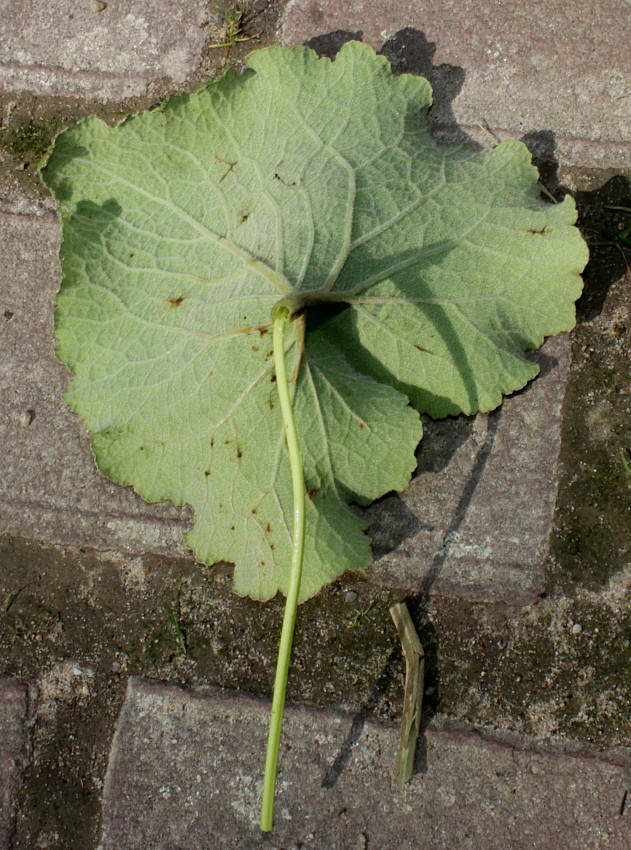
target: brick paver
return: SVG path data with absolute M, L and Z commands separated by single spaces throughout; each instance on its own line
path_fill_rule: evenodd
M 287 711 L 278 782 L 277 815 L 274 831 L 263 839 L 258 828 L 258 812 L 269 704 L 216 688 L 195 693 L 132 678 L 114 739 L 104 790 L 102 850 L 197 850 L 203 848 L 248 848 L 298 847 L 308 850 L 354 850 L 361 847 L 382 850 L 455 850 L 468 847 L 478 850 L 547 850 L 561 848 L 588 850 L 627 850 L 631 838 L 631 819 L 623 804 L 629 784 L 629 759 L 621 753 L 573 754 L 530 745 L 522 739 L 495 741 L 467 731 L 428 730 L 416 773 L 402 794 L 393 789 L 392 776 L 398 730 L 341 714 L 291 705 Z
M 569 342 L 564 335 L 549 340 L 536 355 L 542 374 L 521 393 L 507 399 L 495 414 L 478 416 L 472 421 L 428 423 L 419 456 L 420 473 L 402 495 L 390 497 L 369 509 L 368 514 L 374 518 L 373 534 L 376 554 L 380 556 L 371 569 L 372 580 L 414 592 L 431 590 L 442 594 L 523 603 L 535 597 L 544 587 L 543 565 L 547 555 L 557 493 L 562 406 L 569 359 Z M 396 548 L 381 556 L 381 550 L 396 542 Z
M 168 76 L 179 85 L 199 67 L 202 49 L 206 36 L 202 26 L 208 18 L 208 3 L 203 0 L 180 0 L 176 3 L 165 3 L 158 0 L 131 0 L 104 3 L 68 0 L 0 0 L 0 90 L 32 92 L 47 95 L 81 96 L 114 101 L 146 94 L 148 84 L 153 80 Z
M 517 0 L 395 0 L 289 0 L 284 18 L 283 41 L 291 45 L 337 30 L 361 34 L 363 40 L 378 49 L 398 32 L 412 28 L 397 41 L 401 54 L 426 75 L 428 62 L 438 102 L 433 119 L 442 125 L 457 123 L 488 145 L 489 137 L 476 126 L 485 121 L 500 137 L 549 132 L 556 137 L 558 161 L 581 166 L 624 168 L 631 162 L 631 96 L 629 69 L 631 65 L 631 6 L 624 0 L 534 0 L 528 4 Z
M 149 506 L 128 489 L 110 483 L 96 471 L 85 429 L 61 398 L 68 372 L 54 357 L 53 314 L 55 293 L 59 284 L 58 258 L 59 227 L 53 209 L 18 198 L 0 201 L 0 225 L 4 257 L 0 270 L 0 445 L 0 533 L 8 533 L 44 543 L 70 545 L 135 554 L 150 552 L 177 556 L 188 553 L 179 532 L 186 527 L 185 513 L 169 504 Z

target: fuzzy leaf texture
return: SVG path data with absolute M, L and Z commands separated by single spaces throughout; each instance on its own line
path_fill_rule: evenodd
M 388 62 L 362 43 L 351 42 L 330 62 L 304 47 L 264 49 L 250 54 L 244 73 L 230 71 L 195 94 L 175 96 L 158 110 L 129 117 L 114 129 L 93 117 L 61 134 L 41 175 L 56 199 L 64 229 L 60 254 L 63 276 L 56 312 L 57 355 L 75 374 L 64 397 L 88 427 L 99 469 L 118 483 L 132 485 L 146 501 L 165 500 L 193 506 L 196 522 L 185 538 L 201 562 L 233 561 L 235 592 L 262 600 L 287 589 L 292 523 L 291 484 L 281 416 L 275 393 L 270 327 L 272 306 L 282 298 L 297 311 L 287 343 L 308 493 L 307 535 L 301 601 L 346 570 L 364 568 L 372 561 L 364 524 L 347 505 L 365 504 L 391 490 L 404 490 L 415 466 L 421 411 L 436 417 L 494 409 L 504 394 L 520 389 L 538 370 L 522 353 L 539 346 L 547 335 L 572 328 L 587 250 L 576 228 L 573 200 L 555 206 L 541 200 L 527 148 L 515 141 L 485 151 L 435 145 L 426 119 L 432 91 L 424 79 L 408 75 L 393 77 Z

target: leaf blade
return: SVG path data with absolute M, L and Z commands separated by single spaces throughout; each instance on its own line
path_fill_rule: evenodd
M 417 76 L 393 77 L 387 62 L 362 43 L 350 43 L 331 64 L 306 48 L 271 48 L 251 54 L 244 74 L 229 73 L 196 94 L 174 97 L 157 111 L 130 117 L 114 129 L 92 118 L 61 134 L 42 176 L 57 198 L 64 228 L 60 257 L 64 275 L 56 312 L 57 355 L 75 373 L 65 397 L 88 425 L 99 468 L 116 481 L 134 486 L 143 498 L 193 505 L 196 520 L 186 539 L 202 562 L 234 561 L 236 591 L 262 599 L 286 590 L 291 500 L 282 424 L 275 402 L 269 326 L 272 307 L 282 297 L 311 316 L 325 302 L 347 302 L 347 308 L 319 323 L 297 318 L 286 344 L 296 379 L 294 396 L 310 497 L 302 600 L 346 569 L 365 568 L 372 558 L 362 522 L 347 506 L 347 501 L 367 502 L 392 489 L 403 489 L 413 471 L 421 421 L 407 403 L 436 415 L 490 408 L 535 374 L 522 351 L 571 324 L 578 272 L 585 258 L 569 201 L 555 208 L 541 202 L 527 151 L 518 143 L 501 144 L 493 153 L 438 147 L 432 141 L 426 111 L 432 99 L 428 83 Z M 560 285 L 548 287 L 552 265 Z

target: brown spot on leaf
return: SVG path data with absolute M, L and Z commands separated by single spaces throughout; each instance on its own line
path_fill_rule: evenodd
M 243 454 L 241 448 L 238 446 L 237 445 L 236 451 L 236 455 L 238 459 L 241 459 Z
M 169 304 L 171 308 L 175 308 L 179 307 L 182 302 L 183 302 L 184 298 L 183 296 L 179 296 L 179 297 L 171 299 L 167 299 L 167 303 Z
M 254 352 L 258 352 L 259 350 L 259 346 L 253 345 L 251 348 L 252 351 Z
M 211 475 L 211 471 L 210 469 L 206 469 L 204 473 L 206 477 L 210 476 Z
M 242 214 L 240 222 L 243 223 L 245 223 L 248 219 L 250 214 L 249 213 L 246 213 Z
M 542 228 L 538 229 L 527 229 L 525 232 L 529 234 L 536 235 L 545 235 L 549 230 L 548 226 L 544 225 Z
M 282 176 L 275 172 L 274 177 L 274 178 L 278 180 L 284 185 L 288 187 L 293 187 L 297 185 L 295 181 L 291 182 L 288 182 L 284 180 Z
M 268 522 L 265 529 L 266 533 L 271 533 L 271 526 L 269 522 Z
M 218 182 L 221 183 L 232 171 L 237 164 L 237 161 L 232 162 L 215 155 L 215 162 L 222 163 L 228 166 L 227 170 L 224 173 Z

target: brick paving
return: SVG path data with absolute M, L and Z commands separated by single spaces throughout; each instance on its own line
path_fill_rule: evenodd
M 213 690 L 192 693 L 132 678 L 116 731 L 105 782 L 101 850 L 298 847 L 328 850 L 431 848 L 627 848 L 631 844 L 629 752 L 551 748 L 523 738 L 490 737 L 438 725 L 426 733 L 414 779 L 402 795 L 393 792 L 390 779 L 397 731 L 329 711 L 289 706 L 282 757 L 277 827 L 270 839 L 260 837 L 256 824 L 268 705 L 245 696 Z M 544 3 L 407 0 L 290 0 L 279 36 L 286 45 L 312 39 L 325 48 L 334 29 L 356 33 L 379 49 L 384 43 L 401 69 L 426 71 L 436 90 L 434 117 L 445 137 L 462 131 L 487 144 L 484 122 L 501 138 L 526 136 L 549 150 L 552 143 L 562 164 L 619 169 L 631 161 L 629 76 L 631 7 L 623 0 L 548 0 Z M 129 490 L 112 485 L 96 473 L 84 431 L 60 399 L 67 376 L 53 356 L 52 309 L 59 276 L 56 260 L 59 229 L 51 204 L 33 201 L 15 188 L 0 199 L 3 262 L 0 267 L 0 533 L 70 547 L 188 556 L 180 536 L 190 516 L 169 505 L 146 505 Z M 554 504 L 561 408 L 568 357 L 567 341 L 554 339 L 543 352 L 544 375 L 529 391 L 506 403 L 499 417 L 480 417 L 456 434 L 456 443 L 444 443 L 438 424 L 436 454 L 405 496 L 372 509 L 380 555 L 371 579 L 408 589 L 431 588 L 447 595 L 522 603 L 540 591 Z M 113 102 L 148 94 L 154 81 L 167 77 L 180 86 L 202 66 L 208 5 L 204 0 L 89 3 L 70 0 L 0 0 L 0 92 L 6 98 L 61 96 Z M 27 687 L 17 680 L 0 681 L 0 850 L 7 849 L 22 769 L 28 754 Z M 511 554 L 490 532 L 512 513 L 520 518 Z M 525 420 L 536 434 L 546 421 L 546 441 L 517 437 Z

